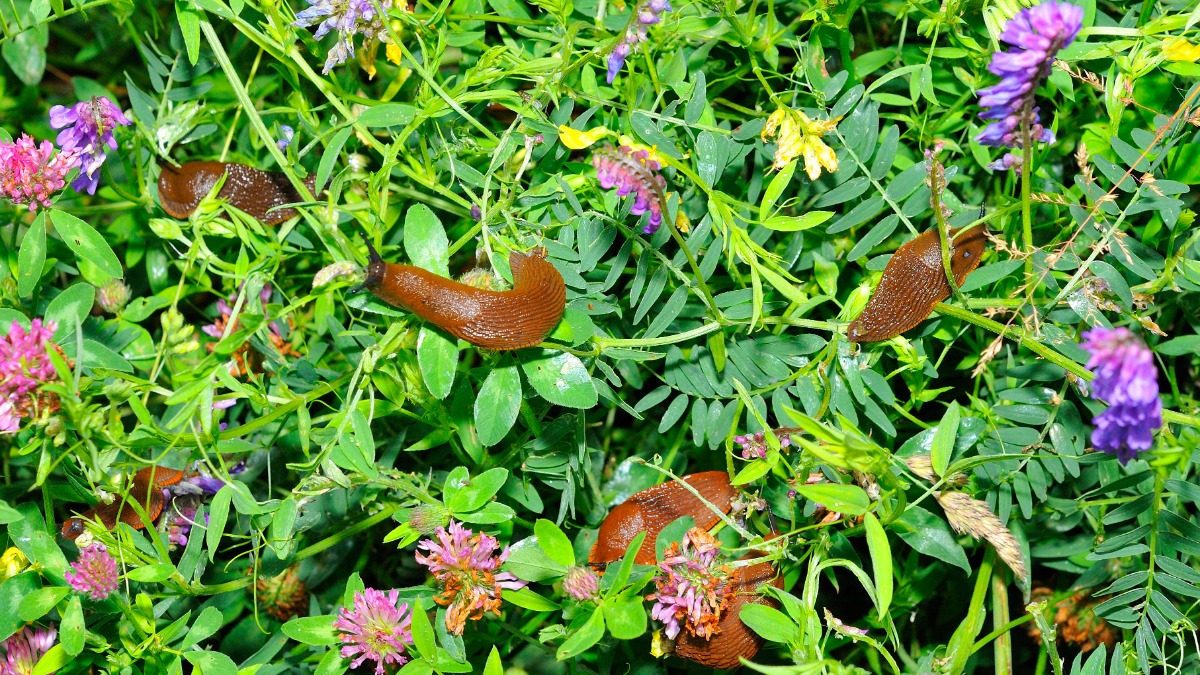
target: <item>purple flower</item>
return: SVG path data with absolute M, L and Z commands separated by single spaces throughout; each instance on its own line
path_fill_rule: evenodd
M 599 577 L 593 570 L 584 566 L 574 566 L 569 569 L 563 580 L 563 589 L 572 598 L 581 602 L 591 600 L 597 596 L 599 588 Z
M 57 142 L 65 153 L 78 153 L 81 162 L 79 175 L 71 185 L 78 192 L 94 194 L 99 182 L 98 170 L 104 164 L 106 157 L 105 146 L 115 151 L 118 147 L 112 131 L 118 126 L 126 126 L 132 123 L 108 97 L 97 96 L 85 101 L 81 101 L 69 108 L 59 105 L 50 108 L 50 125 L 56 129 L 62 129 L 57 138 Z
M 979 91 L 979 104 L 987 109 L 979 117 L 992 121 L 975 139 L 983 145 L 1015 148 L 1022 147 L 1021 124 L 1029 125 L 1030 139 L 1046 143 L 1054 143 L 1054 134 L 1040 124 L 1039 108 L 1034 106 L 1034 94 L 1038 86 L 1049 74 L 1055 54 L 1072 42 L 1082 27 L 1083 7 L 1053 0 L 1047 0 L 1037 6 L 1022 10 L 1007 23 L 999 38 L 1013 47 L 1011 51 L 994 53 L 988 70 L 1002 78 L 999 83 Z
M 629 213 L 639 215 L 649 212 L 648 221 L 642 232 L 650 236 L 657 231 L 663 221 L 665 180 L 658 172 L 662 165 L 650 157 L 646 150 L 639 150 L 623 145 L 617 148 L 609 146 L 593 152 L 592 161 L 601 187 L 606 190 L 616 188 L 617 195 L 622 196 L 633 194 L 635 199 Z
M 168 541 L 177 546 L 186 546 L 199 506 L 206 498 L 216 494 L 225 485 L 224 481 L 204 472 L 203 467 L 199 467 L 198 471 L 190 474 L 184 479 L 164 490 L 167 511 L 166 526 Z M 236 467 L 229 473 L 237 473 Z M 207 513 L 205 519 L 207 525 Z
M 760 431 L 753 434 L 735 436 L 734 442 L 741 446 L 741 455 L 743 459 L 752 459 L 765 458 L 767 454 L 767 448 L 764 431 Z M 779 440 L 780 448 L 788 448 L 791 443 L 790 431 L 780 429 L 775 432 Z
M 1157 373 L 1150 350 L 1126 328 L 1109 329 L 1098 327 L 1082 334 L 1085 341 L 1082 346 L 1092 355 L 1086 366 L 1096 374 L 1092 382 L 1093 396 L 1108 403 L 1108 408 L 1093 419 L 1094 428 L 1091 439 L 1094 448 L 1116 456 L 1122 465 L 1151 447 L 1155 433 L 1163 424 Z
M 338 37 L 333 47 L 329 49 L 322 73 L 327 75 L 335 66 L 343 63 L 355 54 L 354 36 L 362 34 L 365 44 L 377 39 L 386 42 L 390 42 L 383 22 L 384 16 L 375 11 L 375 0 L 308 0 L 310 6 L 296 15 L 296 20 L 292 25 L 298 27 L 309 27 L 320 22 L 313 38 L 319 40 L 332 31 L 337 31 Z M 385 16 L 392 6 L 392 0 L 377 0 Z
M 611 84 L 623 68 L 626 60 L 637 44 L 646 41 L 648 34 L 648 26 L 656 24 L 660 22 L 664 13 L 673 9 L 667 0 L 646 0 L 637 5 L 634 11 L 635 20 L 628 26 L 622 39 L 614 48 L 607 58 L 607 83 Z
M 277 142 L 277 146 L 280 151 L 285 150 L 290 144 L 294 137 L 294 129 L 290 126 L 281 124 L 280 129 L 281 138 Z
M 0 338 L 0 433 L 13 433 L 17 431 L 19 418 L 27 416 L 34 403 L 33 393 L 44 383 L 55 379 L 57 374 L 48 356 L 48 349 L 59 349 L 50 340 L 56 327 L 53 321 L 44 323 L 39 319 L 34 319 L 29 330 L 25 330 L 18 321 L 13 320 L 7 335 Z
M 96 543 L 83 549 L 78 560 L 72 564 L 73 570 L 65 573 L 64 578 L 75 590 L 90 596 L 94 600 L 99 601 L 108 597 L 118 586 L 119 571 L 117 563 L 103 544 Z
M 54 154 L 54 145 L 49 141 L 44 141 L 39 145 L 27 134 L 23 134 L 16 142 L 0 142 L 0 194 L 17 204 L 28 204 L 30 211 L 36 211 L 39 205 L 47 207 L 51 206 L 50 196 L 65 186 L 65 176 L 70 170 L 79 166 L 80 159 L 77 153 L 62 151 Z
M 497 554 L 500 544 L 495 538 L 485 533 L 476 534 L 455 521 L 451 521 L 448 528 L 438 527 L 435 532 L 438 541 L 426 539 L 417 546 L 429 555 L 415 554 L 416 561 L 427 566 L 434 575 L 442 591 L 434 597 L 436 603 L 447 608 L 445 619 L 447 629 L 455 635 L 462 635 L 467 619 L 478 620 L 488 611 L 498 615 L 501 602 L 501 589 L 515 590 L 524 587 L 525 583 L 509 573 L 494 573 L 510 554 L 507 546 Z
M 405 655 L 406 647 L 414 642 L 411 632 L 412 615 L 408 603 L 397 605 L 398 591 L 394 589 L 386 593 L 373 589 L 366 589 L 355 593 L 353 611 L 343 607 L 333 625 L 341 633 L 340 638 L 344 645 L 341 649 L 341 656 L 353 659 L 351 667 L 356 668 L 369 659 L 376 662 L 375 675 L 385 675 L 385 664 L 403 665 L 410 659 Z
M 5 653 L 5 661 L 0 662 L 0 675 L 30 675 L 38 662 L 54 644 L 57 636 L 56 629 L 52 628 L 38 628 L 27 626 L 0 643 Z
M 705 530 L 694 526 L 684 536 L 681 543 L 669 544 L 659 565 L 660 573 L 655 577 L 656 591 L 645 599 L 654 602 L 650 617 L 663 623 L 665 637 L 674 640 L 685 628 L 690 635 L 708 639 L 718 631 L 721 616 L 734 590 L 729 582 L 733 572 L 729 565 L 717 563 L 720 552 L 716 539 Z

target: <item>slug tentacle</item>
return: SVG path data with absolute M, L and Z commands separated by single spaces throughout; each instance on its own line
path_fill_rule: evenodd
M 847 336 L 851 342 L 871 342 L 889 339 L 913 328 L 929 316 L 935 304 L 949 297 L 951 293 L 942 263 L 940 242 L 937 230 L 931 229 L 901 246 L 888 263 L 878 286 L 864 310 L 849 326 Z M 957 285 L 961 285 L 969 273 L 979 265 L 986 243 L 985 226 L 981 224 L 965 231 L 951 230 L 951 268 Z
M 304 201 L 284 173 L 262 171 L 242 164 L 207 161 L 185 162 L 178 167 L 163 164 L 158 183 L 159 200 L 164 210 L 174 218 L 187 219 L 223 174 L 227 176 L 217 196 L 267 225 L 275 225 L 297 215 L 295 208 L 275 208 L 286 204 Z M 311 174 L 304 180 L 309 192 L 315 192 L 315 175 Z
M 513 277 L 513 288 L 504 292 L 477 288 L 438 276 L 426 270 L 409 265 L 385 263 L 373 253 L 365 287 L 387 303 L 413 313 L 455 336 L 481 347 L 497 350 L 513 350 L 537 345 L 559 322 L 565 309 L 565 285 L 561 274 L 545 258 L 545 249 L 536 249 L 527 254 L 512 253 L 509 259 Z

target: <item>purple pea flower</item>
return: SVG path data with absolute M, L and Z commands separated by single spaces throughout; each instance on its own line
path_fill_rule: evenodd
M 99 182 L 98 170 L 106 160 L 105 146 L 114 151 L 119 148 L 112 132 L 118 126 L 126 126 L 132 123 L 108 97 L 97 96 L 85 101 L 79 102 L 69 108 L 59 105 L 50 108 L 50 125 L 56 129 L 62 129 L 57 138 L 57 142 L 65 153 L 78 153 L 81 162 L 79 175 L 72 183 L 72 188 L 81 193 L 94 194 Z
M 107 598 L 118 586 L 119 569 L 117 563 L 103 544 L 96 543 L 83 549 L 78 560 L 72 564 L 72 570 L 65 573 L 64 578 L 73 588 L 97 601 Z
M 1082 347 L 1092 355 L 1086 366 L 1096 374 L 1092 382 L 1093 396 L 1108 403 L 1108 408 L 1093 419 L 1094 428 L 1091 438 L 1093 447 L 1110 454 L 1115 454 L 1122 465 L 1151 447 L 1155 433 L 1163 424 L 1157 373 L 1150 350 L 1126 328 L 1109 329 L 1098 326 L 1083 334 L 1085 341 Z
M 610 53 L 607 59 L 607 83 L 611 84 L 623 68 L 626 60 L 638 43 L 646 41 L 648 34 L 648 27 L 660 22 L 664 13 L 673 9 L 668 0 L 646 0 L 637 5 L 634 11 L 635 21 L 628 26 L 622 39 Z
M 340 632 L 339 636 L 343 644 L 340 654 L 345 658 L 353 659 L 350 666 L 355 669 L 368 660 L 375 661 L 375 675 L 385 675 L 385 663 L 400 666 L 408 662 L 406 647 L 414 642 L 411 630 L 412 613 L 407 602 L 397 605 L 398 591 L 394 589 L 386 593 L 373 589 L 366 589 L 354 594 L 353 610 L 342 607 L 333 627 Z
M 290 144 L 294 137 L 294 130 L 291 126 L 285 125 L 280 125 L 280 133 L 281 137 L 277 141 L 277 148 L 282 151 L 286 149 Z
M 1022 10 L 1007 23 L 999 39 L 1013 47 L 1010 51 L 994 53 L 988 67 L 989 71 L 1001 77 L 1000 83 L 979 91 L 979 104 L 986 109 L 979 117 L 991 121 L 975 139 L 983 146 L 1023 148 L 1022 125 L 1028 126 L 1030 140 L 1054 143 L 1054 133 L 1041 125 L 1038 108 L 1034 106 L 1034 95 L 1038 86 L 1049 74 L 1056 53 L 1072 43 L 1082 26 L 1083 7 L 1055 0 L 1047 0 L 1037 6 Z M 989 168 L 996 169 L 1009 168 L 1019 163 L 1017 155 L 996 160 Z
M 383 20 L 393 4 L 393 0 L 377 0 L 382 13 L 376 12 L 375 0 L 308 0 L 310 6 L 297 14 L 293 26 L 304 28 L 320 23 L 313 37 L 319 40 L 332 31 L 337 31 L 338 38 L 333 47 L 329 49 L 322 73 L 327 74 L 334 68 L 355 55 L 355 35 L 362 35 L 366 44 L 376 39 L 386 42 L 390 41 Z
M 618 196 L 634 195 L 635 199 L 630 211 L 634 216 L 649 212 L 648 221 L 642 232 L 648 235 L 654 234 L 663 222 L 665 180 L 658 172 L 661 168 L 660 163 L 651 158 L 646 150 L 639 150 L 623 145 L 618 148 L 606 147 L 593 153 L 592 159 L 601 187 L 606 190 L 615 188 Z

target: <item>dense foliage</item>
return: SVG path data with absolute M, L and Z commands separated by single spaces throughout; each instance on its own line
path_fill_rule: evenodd
M 767 673 L 1198 672 L 1200 403 L 1200 234 L 1191 187 L 1200 182 L 1200 12 L 1192 2 L 921 1 L 445 0 L 14 0 L 1 6 L 0 259 L 0 673 L 640 673 L 705 670 L 706 654 L 744 630 L 754 670 Z M 567 289 L 562 321 L 534 348 L 483 349 L 380 299 L 367 242 L 385 259 L 496 290 L 510 287 L 519 255 L 542 248 Z M 606 516 L 644 488 L 693 499 L 678 477 L 708 470 L 707 504 L 631 525 L 629 545 L 597 533 Z M 267 172 L 294 211 L 255 213 L 268 179 L 250 171 L 188 186 L 196 203 L 181 207 L 164 186 L 195 160 L 237 162 Z M 524 294 L 500 313 L 554 305 L 553 297 Z

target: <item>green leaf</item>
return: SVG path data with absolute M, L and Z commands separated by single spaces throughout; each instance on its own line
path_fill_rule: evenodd
M 598 403 L 598 394 L 587 369 L 579 358 L 571 354 L 543 349 L 539 353 L 532 349 L 535 355 L 522 361 L 522 367 L 529 383 L 538 394 L 551 403 L 571 408 L 590 409 Z
M 46 259 L 46 228 L 45 224 L 46 212 L 42 211 L 34 220 L 22 240 L 18 255 L 18 292 L 21 297 L 27 297 L 31 295 L 42 274 Z
M 409 208 L 406 214 L 403 234 L 404 248 L 412 264 L 444 277 L 448 277 L 449 243 L 444 229 L 439 219 L 428 207 L 422 204 L 418 204 Z
M 155 583 L 163 581 L 169 578 L 175 573 L 176 569 L 174 565 L 169 563 L 161 563 L 148 565 L 134 569 L 128 571 L 126 575 L 130 580 L 134 581 L 150 583 Z
M 952 401 L 937 428 L 931 446 L 931 459 L 932 467 L 939 477 L 944 477 L 954 450 L 960 418 L 960 410 L 957 403 Z
M 779 215 L 768 218 L 762 222 L 763 226 L 771 230 L 787 232 L 803 231 L 817 226 L 827 221 L 833 216 L 835 212 L 818 210 L 808 212 L 799 216 L 785 216 Z
M 558 649 L 555 656 L 560 661 L 576 657 L 588 650 L 604 636 L 605 622 L 602 612 L 597 608 L 582 627 L 569 636 Z
M 466 513 L 480 509 L 497 493 L 507 480 L 508 476 L 508 470 L 503 468 L 494 468 L 479 474 L 460 485 L 454 492 L 447 492 L 445 496 L 445 505 L 453 514 Z
M 561 609 L 560 605 L 557 604 L 545 597 L 532 591 L 527 587 L 512 591 L 506 590 L 503 594 L 504 601 L 529 610 L 538 612 L 553 611 Z
M 494 368 L 488 375 L 480 389 L 474 405 L 474 417 L 476 429 L 480 443 L 486 447 L 492 446 L 502 441 L 517 419 L 522 401 L 522 391 L 519 372 L 515 365 L 509 364 Z
M 237 666 L 229 656 L 223 653 L 208 651 L 192 651 L 183 653 L 184 658 L 195 667 L 194 675 L 235 675 L 238 671 Z
M 864 490 L 856 485 L 848 485 L 832 483 L 819 483 L 810 485 L 799 485 L 795 488 L 799 494 L 826 507 L 828 510 L 854 516 L 864 515 L 870 507 L 870 499 Z
M 48 41 L 48 33 L 45 25 L 28 29 L 3 42 L 0 46 L 0 53 L 21 82 L 28 86 L 36 86 L 41 82 L 46 64 L 46 45 Z
M 203 641 L 215 634 L 223 625 L 223 614 L 216 606 L 208 606 L 201 611 L 192 624 L 180 645 L 180 649 L 186 649 Z
M 539 545 L 547 555 L 551 559 L 568 569 L 576 564 L 573 545 L 570 540 L 554 522 L 539 518 L 535 523 L 534 529 Z
M 886 617 L 893 595 L 893 569 L 891 552 L 886 533 L 880 522 L 874 513 L 868 513 L 863 516 L 868 548 L 872 562 L 872 569 L 878 603 L 878 611 L 881 618 Z
M 367 108 L 357 119 L 360 123 L 369 128 L 399 126 L 407 125 L 415 118 L 416 110 L 413 105 L 398 103 L 385 103 Z
M 615 638 L 621 640 L 629 640 L 638 638 L 646 632 L 648 623 L 648 615 L 640 598 L 633 600 L 618 600 L 605 602 L 602 607 L 604 617 L 609 633 Z
M 352 126 L 346 126 L 335 133 L 322 155 L 317 167 L 316 186 L 318 191 L 324 188 L 340 156 L 343 147 L 354 130 Z
M 188 61 L 191 65 L 195 66 L 199 58 L 200 34 L 200 17 L 194 5 L 190 2 L 176 0 L 175 8 L 178 21 L 187 52 Z
M 81 259 L 90 262 L 110 277 L 119 279 L 124 277 L 121 264 L 104 237 L 88 223 L 64 211 L 53 209 L 49 211 L 50 219 L 59 235 L 69 248 Z
M 793 159 L 773 178 L 764 192 L 759 209 L 759 220 L 764 221 L 774 212 L 778 199 L 790 183 L 797 165 L 797 160 Z
M 493 646 L 488 657 L 483 670 L 482 675 L 504 675 L 504 670 L 499 653 L 496 646 Z
M 94 305 L 95 299 L 95 288 L 87 283 L 81 282 L 73 285 L 54 298 L 47 307 L 45 314 L 46 320 L 53 321 L 57 324 L 54 334 L 54 340 L 60 342 L 68 342 L 64 338 L 73 337 L 78 326 L 82 325 Z
M 333 625 L 336 617 L 332 615 L 320 615 L 294 618 L 284 623 L 281 628 L 282 632 L 290 638 L 304 644 L 316 646 L 337 644 L 339 639 Z
M 552 559 L 537 542 L 536 538 L 528 538 L 511 547 L 509 557 L 503 567 L 522 580 L 532 582 L 541 582 L 563 576 L 567 571 L 566 567 Z
M 66 587 L 43 587 L 27 595 L 20 600 L 17 613 L 23 622 L 32 622 L 47 614 L 54 606 L 69 594 L 71 589 Z
M 436 399 L 444 399 L 449 395 L 452 389 L 458 362 L 459 352 L 457 341 L 446 336 L 438 330 L 425 325 L 419 332 L 417 344 L 417 360 L 427 389 Z
M 771 471 L 772 465 L 765 459 L 756 459 L 741 469 L 731 482 L 735 485 L 745 485 L 761 478 Z
M 69 662 L 73 659 L 72 655 L 68 654 L 62 644 L 59 643 L 52 646 L 41 658 L 32 672 L 32 675 L 49 675 L 65 668 Z
M 209 509 L 209 521 L 205 536 L 205 541 L 210 562 L 215 560 L 215 556 L 226 526 L 232 497 L 232 488 L 228 485 L 224 485 L 212 499 Z
M 796 623 L 784 613 L 772 607 L 761 604 L 748 602 L 742 605 L 739 615 L 740 620 L 762 637 L 773 642 L 786 644 L 798 640 L 799 629 Z
M 75 595 L 68 600 L 66 608 L 62 613 L 62 617 L 59 627 L 58 638 L 67 656 L 76 656 L 83 651 L 85 635 L 85 626 L 82 608 L 79 596 Z
M 13 576 L 0 584 L 0 640 L 5 640 L 27 623 L 19 618 L 19 607 L 24 598 L 41 587 L 41 580 L 38 573 L 30 571 Z
M 903 541 L 922 554 L 942 560 L 963 570 L 967 575 L 971 575 L 971 568 L 964 551 L 945 521 L 919 506 L 910 505 L 904 513 L 892 524 L 892 528 Z
M 422 604 L 417 597 L 410 601 L 412 616 L 411 631 L 414 642 L 414 647 L 424 660 L 431 661 L 435 659 L 437 654 L 434 629 Z

